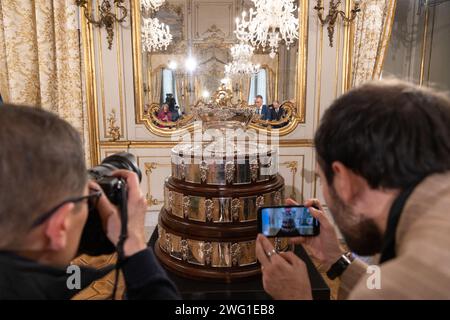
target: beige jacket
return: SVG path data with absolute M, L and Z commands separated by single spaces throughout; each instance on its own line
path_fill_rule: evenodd
M 396 234 L 396 257 L 380 265 L 380 289 L 373 288 L 377 284 L 374 273 L 366 273 L 367 265 L 359 260 L 355 260 L 341 276 L 341 284 L 339 294 L 339 299 L 450 299 L 450 172 L 430 176 L 417 186 L 407 201 L 400 218 Z

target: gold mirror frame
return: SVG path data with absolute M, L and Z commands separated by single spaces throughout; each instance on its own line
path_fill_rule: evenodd
M 142 63 L 141 23 L 140 0 L 130 0 L 131 10 L 132 41 L 133 59 L 134 85 L 136 123 L 145 125 L 150 132 L 158 136 L 165 137 L 170 137 L 176 130 L 180 129 L 192 131 L 194 127 L 193 122 L 181 128 L 182 123 L 177 124 L 173 123 L 172 129 L 168 129 L 157 127 L 145 113 L 144 106 Z M 296 103 L 295 107 L 291 102 L 284 102 L 292 112 L 289 112 L 290 116 L 289 123 L 276 131 L 281 135 L 286 135 L 292 132 L 301 123 L 305 123 L 306 103 L 306 76 L 308 21 L 308 0 L 300 0 L 299 7 L 299 38 L 296 84 L 295 83 L 296 91 L 294 99 Z M 271 125 L 265 127 L 260 122 L 255 123 L 251 123 L 249 127 L 258 130 L 271 131 Z M 148 110 L 153 110 L 154 106 L 152 104 Z

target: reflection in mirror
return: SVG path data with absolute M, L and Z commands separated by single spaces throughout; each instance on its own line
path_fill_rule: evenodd
M 177 0 L 167 0 L 156 10 L 147 10 L 141 6 L 141 27 L 147 26 L 144 19 L 154 19 L 163 26 L 153 32 L 141 30 L 142 44 L 148 42 L 155 43 L 159 38 L 172 38 L 167 46 L 142 46 L 143 110 L 145 115 L 155 127 L 165 129 L 178 129 L 193 121 L 192 108 L 200 101 L 209 102 L 223 84 L 231 92 L 233 103 L 242 103 L 252 106 L 255 116 L 252 121 L 255 126 L 267 128 L 281 128 L 287 125 L 292 118 L 297 116 L 298 102 L 296 83 L 297 83 L 299 55 L 299 41 L 293 38 L 289 48 L 281 41 L 276 49 L 276 54 L 270 54 L 271 48 L 252 47 L 251 62 L 256 68 L 256 72 L 229 74 L 225 72 L 227 65 L 236 60 L 230 51 L 231 47 L 243 42 L 236 38 L 235 30 L 239 24 L 234 19 L 244 11 L 248 12 L 254 5 L 253 1 L 230 0 L 221 2 Z M 149 41 L 144 38 L 157 33 L 162 34 Z M 170 37 L 162 35 L 166 31 L 170 31 Z
M 449 18 L 450 14 L 450 1 L 434 0 L 422 1 L 397 1 L 396 6 L 392 31 L 383 66 L 383 78 L 395 77 L 422 85 L 429 86 L 442 90 L 450 90 L 450 73 L 448 68 L 441 67 L 448 64 L 448 58 L 450 54 L 449 36 L 450 32 Z

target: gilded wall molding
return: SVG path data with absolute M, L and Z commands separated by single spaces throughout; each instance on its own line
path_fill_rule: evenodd
M 121 131 L 119 126 L 117 126 L 116 112 L 115 112 L 114 108 L 109 115 L 108 120 L 107 118 L 108 124 L 108 132 L 111 138 L 109 139 L 112 141 L 116 141 L 120 140 L 121 135 Z
M 84 69 L 85 91 L 88 116 L 89 141 L 90 149 L 90 157 L 91 165 L 95 165 L 99 163 L 100 157 L 100 144 L 98 122 L 99 119 L 98 114 L 98 106 L 96 86 L 96 74 L 94 56 L 95 58 L 93 36 L 93 29 L 92 25 L 88 23 L 84 13 L 85 9 L 81 8 L 80 22 L 81 26 L 81 34 L 83 45 L 83 57 Z M 90 11 L 91 6 L 90 2 L 87 7 Z
M 131 140 L 127 141 L 101 141 L 99 146 L 103 149 L 116 148 L 138 148 L 136 149 L 145 148 L 152 148 L 150 149 L 159 148 L 171 148 L 177 145 L 177 142 L 167 141 L 146 141 Z M 279 140 L 279 147 L 314 147 L 314 143 L 312 139 L 290 139 L 288 140 Z
M 378 51 L 377 57 L 374 68 L 374 79 L 378 79 L 380 77 L 383 67 L 386 54 L 390 40 L 392 32 L 396 10 L 397 0 L 387 0 L 389 1 L 386 14 L 386 21 L 388 21 L 387 25 L 384 27 L 383 32 L 382 39 Z M 380 54 L 381 51 L 384 54 Z
M 152 195 L 151 190 L 151 181 L 150 177 L 154 170 L 158 168 L 158 163 L 154 162 L 146 162 L 144 163 L 145 169 L 145 173 L 147 177 L 147 192 L 146 196 L 147 204 L 150 206 L 156 206 L 164 203 L 164 201 L 163 200 L 159 200 Z
M 292 155 L 286 154 L 280 154 L 280 158 L 287 158 L 289 159 L 279 164 L 290 171 L 291 176 L 291 180 L 286 179 L 286 183 L 291 183 L 291 185 L 286 184 L 285 189 L 285 196 L 296 200 L 301 204 L 304 200 L 305 168 L 305 154 L 304 153 L 300 154 L 296 154 Z M 289 157 L 295 157 L 295 160 L 290 160 Z M 288 192 L 289 187 L 292 189 Z M 298 187 L 299 193 L 296 192 Z

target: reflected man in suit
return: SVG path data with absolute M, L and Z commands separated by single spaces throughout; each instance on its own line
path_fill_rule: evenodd
M 282 106 L 280 104 L 278 100 L 274 100 L 271 108 L 269 108 L 270 112 L 270 115 L 269 120 L 275 121 L 279 121 L 284 115 L 284 110 Z
M 263 120 L 269 120 L 270 118 L 270 114 L 267 105 L 263 105 L 263 98 L 261 95 L 257 95 L 255 99 L 255 114 L 259 115 L 260 119 Z

